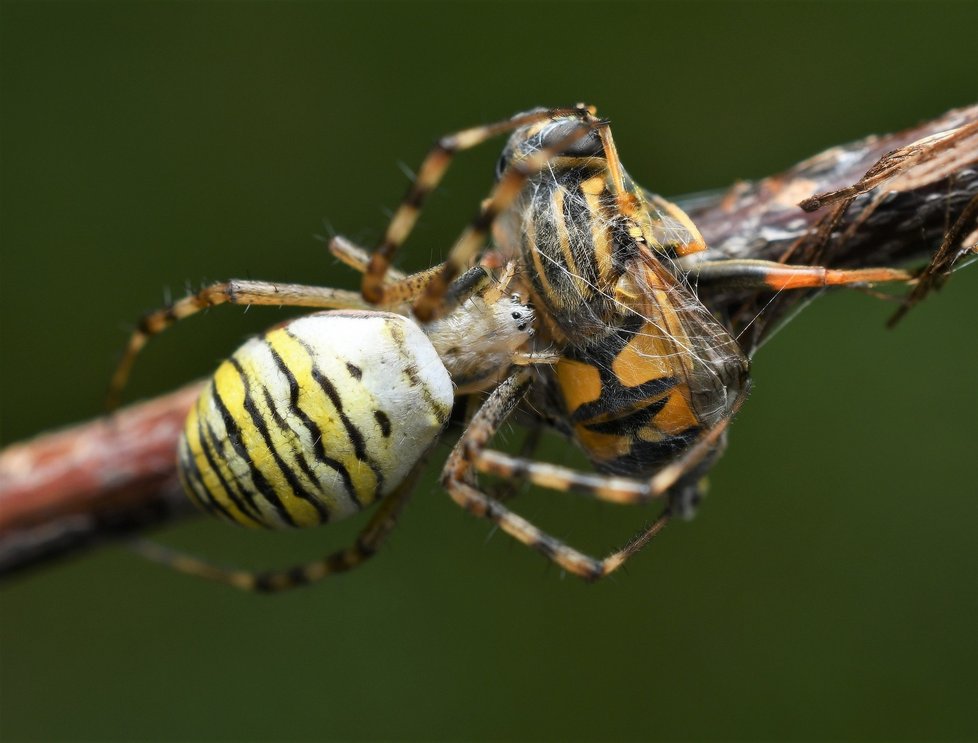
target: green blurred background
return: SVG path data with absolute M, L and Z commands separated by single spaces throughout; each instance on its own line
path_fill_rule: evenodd
M 346 739 L 964 739 L 978 737 L 978 562 L 975 485 L 978 270 L 965 270 L 890 333 L 882 325 L 893 307 L 858 294 L 827 295 L 807 310 L 755 358 L 755 387 L 697 519 L 671 527 L 621 575 L 592 587 L 573 580 L 454 506 L 429 475 L 388 548 L 359 572 L 285 596 L 257 597 L 175 575 L 113 548 L 12 581 L 0 590 L 0 734 L 5 740 Z M 131 321 L 191 283 L 235 276 L 352 285 L 314 236 L 333 229 L 367 243 L 375 242 L 406 185 L 397 164 L 416 167 L 434 136 L 533 106 L 592 101 L 611 119 L 625 164 L 640 182 L 666 195 L 709 189 L 777 171 L 832 144 L 906 127 L 978 98 L 975 53 L 978 4 L 435 4 L 341 5 L 230 3 L 2 4 L 2 438 L 5 443 L 99 413 L 104 386 Z M 207 372 L 246 336 L 288 315 L 274 310 L 223 308 L 180 326 L 153 343 L 137 365 L 130 396 L 154 395 Z M 201 520 L 161 533 L 161 540 L 224 560 L 258 566 L 311 557 L 351 539 L 358 522 L 300 534 L 252 534 Z M 496 145 L 460 157 L 404 255 L 403 266 L 421 268 L 439 257 L 489 186 Z M 518 509 L 574 542 L 598 550 L 613 547 L 651 514 L 535 491 L 519 499 Z M 551 441 L 547 458 L 580 465 L 580 458 Z

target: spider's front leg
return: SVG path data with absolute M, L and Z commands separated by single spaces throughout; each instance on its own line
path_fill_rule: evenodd
M 152 337 L 161 333 L 173 325 L 207 308 L 223 304 L 281 306 L 327 309 L 372 309 L 358 293 L 346 290 L 288 283 L 278 283 L 235 279 L 230 281 L 211 284 L 198 292 L 182 298 L 168 306 L 145 314 L 133 332 L 110 381 L 106 402 L 108 411 L 117 408 L 137 355 Z
M 362 296 L 372 304 L 391 304 L 399 290 L 396 282 L 384 281 L 395 254 L 412 231 L 428 195 L 438 186 L 457 152 L 473 148 L 498 135 L 550 118 L 581 113 L 582 108 L 541 110 L 533 111 L 490 124 L 463 130 L 447 135 L 438 140 L 422 162 L 414 179 L 390 221 L 380 244 L 371 257 L 362 282 Z M 458 273 L 446 277 L 446 285 Z

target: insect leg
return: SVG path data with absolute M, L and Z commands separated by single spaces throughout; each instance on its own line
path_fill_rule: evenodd
M 374 309 L 355 292 L 345 290 L 295 284 L 262 282 L 246 280 L 232 280 L 227 282 L 215 283 L 194 294 L 189 295 L 164 308 L 145 314 L 132 334 L 110 382 L 106 405 L 109 410 L 116 408 L 136 357 L 151 337 L 162 332 L 177 322 L 209 307 L 224 304 L 290 306 L 329 309 Z
M 711 288 L 752 289 L 775 291 L 890 282 L 911 283 L 915 276 L 905 270 L 889 268 L 835 269 L 818 266 L 793 265 L 761 260 L 732 259 L 729 260 L 705 261 L 692 268 L 692 278 L 700 285 L 707 285 Z
M 373 516 L 352 545 L 314 561 L 283 569 L 264 571 L 252 571 L 216 565 L 207 561 L 147 540 L 138 540 L 130 544 L 132 549 L 145 558 L 182 573 L 225 584 L 242 590 L 269 593 L 283 591 L 316 582 L 331 575 L 350 571 L 372 557 L 396 526 L 397 519 L 410 497 L 427 457 L 423 457 L 398 488 L 382 500 Z

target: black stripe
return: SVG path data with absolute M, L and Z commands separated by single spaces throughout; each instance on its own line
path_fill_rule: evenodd
M 210 497 L 210 491 L 204 486 L 202 478 L 185 436 L 181 437 L 178 455 L 179 469 L 178 473 L 181 478 L 190 500 L 202 510 L 210 514 L 215 515 L 219 512 L 230 518 L 224 509 Z
M 573 423 L 580 423 L 600 416 L 612 414 L 625 409 L 631 410 L 638 404 L 660 395 L 676 386 L 679 381 L 674 377 L 660 377 L 635 386 L 624 386 L 612 375 L 602 375 L 602 390 L 598 399 L 583 404 L 573 412 L 570 418 Z
M 470 223 L 470 227 L 476 234 L 487 234 L 498 214 L 498 210 L 490 205 L 478 214 Z
M 374 410 L 374 417 L 381 429 L 381 432 L 384 438 L 390 437 L 391 431 L 391 423 L 389 417 L 382 410 Z
M 256 404 L 252 392 L 250 382 L 239 362 L 233 356 L 229 361 L 238 374 L 244 387 L 244 408 L 251 418 L 253 424 L 260 434 L 279 469 L 295 496 L 313 504 L 318 512 L 323 513 L 322 505 L 314 503 L 313 496 L 306 491 L 296 474 L 283 459 L 273 443 L 267 420 L 263 417 Z
M 636 477 L 651 476 L 667 463 L 675 461 L 677 456 L 686 450 L 700 438 L 702 431 L 701 427 L 692 427 L 656 443 L 634 438 L 630 440 L 631 447 L 628 453 L 611 461 L 595 462 L 595 467 L 600 473 Z
M 416 210 L 420 210 L 430 192 L 429 188 L 420 186 L 416 183 L 414 183 L 407 194 L 402 201 L 402 205 Z
M 627 269 L 628 264 L 635 260 L 640 260 L 640 253 L 635 237 L 629 233 L 629 228 L 634 224 L 629 220 L 618 219 L 612 222 L 609 228 L 610 232 L 609 236 L 611 248 L 612 265 L 618 275 L 623 274 Z
M 311 484 L 323 493 L 323 488 L 316 475 L 312 470 L 305 458 L 301 449 L 295 448 L 292 452 L 299 467 Z M 261 386 L 266 404 L 270 410 L 281 431 L 297 435 L 280 414 L 270 393 L 267 386 Z M 303 489 L 301 493 L 297 491 L 296 495 L 308 501 L 319 513 L 321 523 L 329 521 L 329 512 L 323 503 Z
M 215 385 L 213 393 L 213 399 L 224 423 L 228 439 L 238 456 L 248 465 L 251 476 L 256 489 L 275 510 L 288 525 L 297 526 L 294 520 L 282 503 L 277 494 L 251 459 L 243 442 L 241 429 L 228 410 Z
M 353 502 L 358 508 L 362 508 L 363 504 L 357 494 L 351 476 L 343 463 L 327 455 L 323 443 L 324 437 L 323 433 L 316 423 L 300 408 L 299 403 L 301 392 L 297 379 L 274 348 L 266 342 L 267 346 L 278 369 L 286 377 L 290 390 L 290 413 L 296 416 L 303 423 L 313 441 L 314 453 L 319 462 L 335 470 L 343 481 L 345 490 Z M 377 493 L 382 479 L 378 479 Z M 295 336 L 288 334 L 295 340 L 301 343 Z M 308 348 L 303 344 L 305 350 L 309 352 Z
M 210 468 L 214 471 L 225 490 L 243 516 L 260 525 L 266 526 L 262 513 L 254 499 L 254 494 L 245 489 L 239 487 L 238 481 L 230 481 L 225 478 L 218 466 L 218 459 L 227 460 L 220 451 L 219 438 L 209 423 L 204 427 L 205 418 L 198 407 L 198 437 L 201 443 L 201 449 Z M 208 390 L 213 398 L 216 394 L 212 385 Z M 230 518 L 235 521 L 240 520 L 229 513 Z M 213 494 L 209 493 L 212 498 Z
M 528 268 L 525 275 L 531 281 L 531 293 L 549 310 L 551 315 L 555 315 L 559 309 L 560 298 L 548 290 L 534 264 L 534 254 L 537 249 L 539 216 L 534 210 L 529 210 L 522 216 L 523 226 L 520 237 L 520 252 L 524 263 Z
M 491 277 L 487 270 L 481 266 L 475 266 L 465 272 L 451 283 L 446 292 L 445 297 L 447 303 L 451 306 L 470 297 L 477 292 L 482 284 L 487 284 Z
M 596 433 L 633 437 L 637 432 L 649 425 L 652 420 L 662 409 L 670 398 L 666 396 L 646 406 L 637 409 L 631 412 L 609 420 L 587 423 L 583 424 L 583 428 Z
M 312 376 L 333 404 L 353 445 L 355 454 L 358 460 L 367 461 L 365 442 L 361 432 L 350 420 L 343 410 L 342 400 L 332 383 L 322 372 L 316 363 L 316 355 L 313 349 L 303 340 L 292 333 L 289 329 L 285 328 L 285 332 L 305 349 L 310 358 Z
M 403 370 L 411 385 L 418 389 L 428 406 L 430 412 L 436 416 L 439 424 L 444 425 L 451 415 L 451 411 L 443 411 L 435 400 L 430 389 L 419 376 L 419 368 L 411 361 L 412 357 L 406 346 L 406 338 L 403 328 L 397 323 L 391 323 L 388 327 L 393 341 L 397 347 L 401 360 L 404 365 Z

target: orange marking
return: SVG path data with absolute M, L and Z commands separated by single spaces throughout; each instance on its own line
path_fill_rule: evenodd
M 707 246 L 701 234 L 695 224 L 682 209 L 675 204 L 663 199 L 664 202 L 670 215 L 684 226 L 689 233 L 691 240 L 685 243 L 679 243 L 673 246 L 676 253 L 680 257 L 705 250 Z
M 864 282 L 871 282 L 909 281 L 914 277 L 909 273 L 900 269 L 878 268 L 867 268 L 869 269 L 837 270 L 830 269 L 825 271 L 825 283 L 831 285 L 840 285 Z
M 558 382 L 569 413 L 572 413 L 583 404 L 599 399 L 601 392 L 601 384 L 599 370 L 595 367 L 581 362 L 565 359 L 561 359 L 556 365 L 556 373 Z
M 658 378 L 673 376 L 674 371 L 668 359 L 672 351 L 672 345 L 654 325 L 647 323 L 635 337 L 625 346 L 612 363 L 612 370 L 620 382 L 625 386 L 633 387 Z
M 686 244 L 681 243 L 673 246 L 675 252 L 678 257 L 683 257 L 695 253 L 705 251 L 707 247 L 704 240 L 700 239 Z
M 580 444 L 591 460 L 606 461 L 611 461 L 628 454 L 631 449 L 631 443 L 629 437 L 596 432 L 587 429 L 582 425 L 576 425 L 574 431 Z
M 642 441 L 652 443 L 657 443 L 666 439 L 667 434 L 659 430 L 653 426 L 648 426 L 639 430 L 636 434 L 637 438 Z
M 692 409 L 687 398 L 688 388 L 680 387 L 673 391 L 665 405 L 656 416 L 653 422 L 654 426 L 665 435 L 677 435 L 690 428 L 699 425 L 699 421 Z
M 603 193 L 606 187 L 605 179 L 603 175 L 597 175 L 583 181 L 580 185 L 583 193 L 588 195 L 599 196 Z

